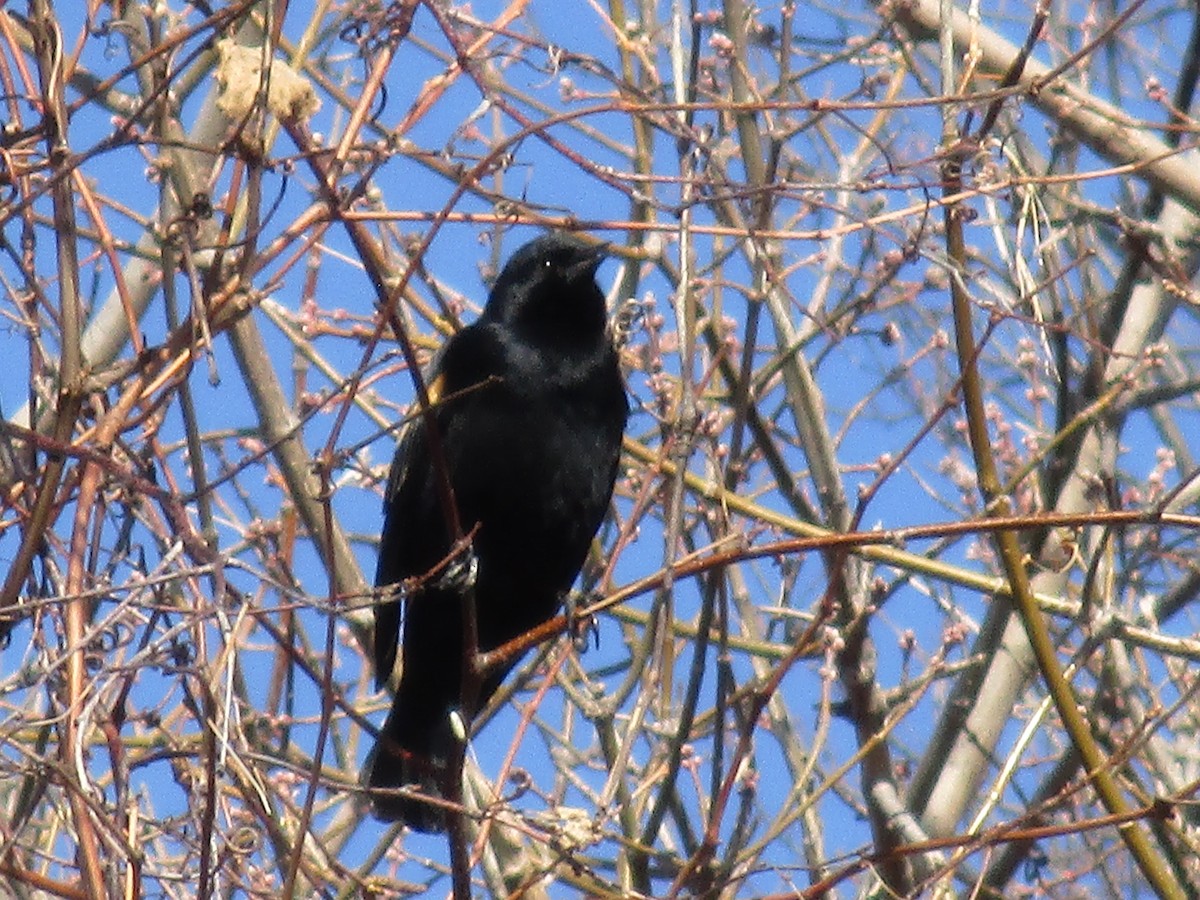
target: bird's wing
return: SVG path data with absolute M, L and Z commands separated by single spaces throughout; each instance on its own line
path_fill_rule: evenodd
M 382 587 L 424 574 L 445 557 L 451 544 L 442 503 L 444 494 L 436 480 L 438 472 L 431 455 L 429 434 L 424 415 L 417 414 L 404 426 L 397 443 L 384 500 L 384 524 L 381 534 L 375 584 Z M 503 370 L 502 348 L 489 328 L 475 324 L 460 331 L 450 339 L 430 367 L 427 385 L 434 419 L 441 441 L 446 469 L 454 483 L 454 471 L 467 464 L 461 434 L 482 396 L 474 390 L 487 382 L 491 376 Z M 401 602 L 398 598 L 375 604 L 375 644 L 376 680 L 381 685 L 389 679 L 395 663 L 401 623 Z
M 428 556 L 429 530 L 442 525 L 429 520 L 437 515 L 429 506 L 433 489 L 427 427 L 424 416 L 417 411 L 402 428 L 391 465 L 383 503 L 384 523 L 381 533 L 375 581 L 377 587 L 396 585 L 405 579 L 422 573 L 429 565 L 422 567 L 422 559 Z M 401 599 L 397 596 L 374 605 L 376 682 L 381 686 L 389 679 L 395 663 L 401 618 Z M 431 404 L 436 405 L 442 396 L 443 385 L 438 358 L 431 367 L 427 390 Z

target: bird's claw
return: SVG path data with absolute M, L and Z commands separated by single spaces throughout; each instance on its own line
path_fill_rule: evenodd
M 564 595 L 563 603 L 567 631 L 577 652 L 582 653 L 588 649 L 588 637 L 591 636 L 595 647 L 599 648 L 599 630 L 596 616 L 591 614 L 579 616 L 579 608 L 590 606 L 589 602 L 580 603 L 580 599 L 591 600 L 593 595 L 587 594 L 582 596 L 569 592 Z
M 447 564 L 444 570 L 436 579 L 436 583 L 439 588 L 459 593 L 473 589 L 477 582 L 478 572 L 478 558 L 471 544 L 467 542 Z

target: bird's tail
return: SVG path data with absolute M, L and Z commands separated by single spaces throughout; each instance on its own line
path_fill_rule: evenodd
M 428 698 L 407 697 L 403 682 L 378 740 L 366 759 L 364 784 L 373 791 L 371 798 L 373 815 L 380 820 L 401 822 L 415 830 L 427 833 L 438 833 L 446 830 L 445 812 L 438 805 L 426 802 L 414 795 L 442 799 L 447 767 L 454 750 L 449 710 L 421 701 Z M 411 795 L 403 796 L 395 791 L 405 787 Z

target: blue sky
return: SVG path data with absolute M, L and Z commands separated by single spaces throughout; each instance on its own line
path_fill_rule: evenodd
M 957 377 L 950 332 L 940 210 L 920 208 L 937 193 L 938 110 L 919 103 L 880 118 L 880 103 L 903 60 L 870 6 L 815 6 L 794 23 L 792 106 L 759 113 L 759 125 L 789 130 L 780 150 L 773 224 L 782 233 L 780 291 L 819 391 L 848 503 L 877 479 L 881 459 L 922 437 L 865 508 L 862 529 L 957 521 L 980 508 L 956 408 L 920 436 Z M 381 213 L 371 227 L 400 271 L 407 247 L 430 236 L 432 215 L 451 213 L 429 241 L 403 313 L 428 352 L 440 338 L 424 312 L 447 305 L 468 322 L 486 296 L 486 274 L 539 228 L 504 224 L 504 215 L 609 224 L 596 232 L 619 247 L 633 244 L 629 216 L 636 190 L 653 198 L 651 241 L 663 247 L 660 260 L 617 251 L 599 276 L 615 307 L 624 266 L 640 266 L 635 296 L 653 322 L 636 332 L 626 358 L 634 413 L 627 433 L 658 453 L 664 437 L 648 360 L 658 339 L 667 380 L 684 370 L 674 332 L 681 164 L 665 124 L 653 132 L 651 177 L 639 182 L 627 154 L 633 121 L 606 73 L 622 71 L 609 25 L 592 7 L 534 1 L 525 17 L 488 43 L 478 82 L 460 75 L 374 171 L 361 210 Z M 188 571 L 153 508 L 134 515 L 113 484 L 93 531 L 92 570 L 114 587 L 98 614 L 113 616 L 113 648 L 97 657 L 96 695 L 109 700 L 132 666 L 130 705 L 142 717 L 125 732 L 139 755 L 131 793 L 162 826 L 155 852 L 188 868 L 184 775 L 146 747 L 198 732 L 195 719 L 176 712 L 166 735 L 153 718 L 179 709 L 186 680 L 165 656 L 180 643 L 244 703 L 232 720 L 269 730 L 261 746 L 239 746 L 302 804 L 305 780 L 253 754 L 311 753 L 320 709 L 318 689 L 299 668 L 281 700 L 274 677 L 287 658 L 255 617 L 285 624 L 292 609 L 309 654 L 358 708 L 380 723 L 387 696 L 374 693 L 349 631 L 340 624 L 333 656 L 323 656 L 327 578 L 307 537 L 287 535 L 288 501 L 273 462 L 259 458 L 254 410 L 227 339 L 219 334 L 188 378 L 210 479 L 245 465 L 214 492 L 217 547 L 230 561 L 222 575 L 248 602 L 244 609 L 225 609 L 214 580 Z M 255 313 L 274 371 L 290 397 L 316 410 L 303 426 L 303 444 L 315 455 L 333 433 L 342 458 L 331 507 L 368 579 L 373 572 L 381 485 L 393 438 L 356 406 L 336 425 L 348 376 L 359 365 L 376 318 L 375 296 L 346 232 L 335 223 L 293 258 L 315 230 L 300 235 L 254 280 L 337 374 L 324 376 L 262 312 Z M 1023 259 L 1076 336 L 1088 327 L 1126 252 L 1107 222 L 1071 230 L 1064 210 L 1131 211 L 1138 181 L 1099 177 L 1029 213 L 1018 186 L 972 202 L 968 234 L 980 334 L 988 312 L 1017 297 L 1013 258 Z M 973 632 L 990 602 L 977 589 L 877 563 L 865 570 L 889 589 L 870 625 L 881 691 L 906 689 L 941 649 L 949 626 Z M 741 247 L 725 233 L 730 208 L 746 214 L 736 129 L 728 113 L 705 107 L 695 122 L 712 130 L 706 152 L 729 176 L 689 210 L 699 272 L 693 287 L 703 314 L 719 309 L 735 363 L 746 335 L 752 274 Z M 996 447 L 1018 460 L 1053 430 L 1056 386 L 1042 333 L 1023 306 L 999 324 L 980 359 L 996 410 Z M 827 685 L 820 656 L 796 662 L 778 692 L 794 733 L 755 732 L 756 840 L 793 787 L 780 745 L 808 752 L 840 687 Z M 811 554 L 739 563 L 726 585 L 780 653 L 828 586 L 821 558 Z M 161 148 L 149 141 L 99 151 L 81 166 L 115 240 L 136 242 L 159 222 Z M 546 806 L 538 792 L 587 809 L 604 783 L 595 724 L 564 708 L 564 692 L 553 686 L 538 711 L 538 726 L 571 729 L 568 745 L 582 755 L 574 787 L 554 775 L 545 734 L 526 733 L 515 758 L 537 785 L 517 805 L 532 814 Z M 389 73 L 346 186 L 446 68 L 447 40 L 423 6 Z M 1150 76 L 1171 83 L 1187 16 L 1178 5 L 1151 4 L 1129 25 L 1128 42 L 1171 49 L 1140 57 L 1113 97 L 1099 61 L 1085 71 L 1097 93 L 1153 123 L 1164 116 L 1143 89 Z M 1195 404 L 1184 395 L 1164 410 L 1134 412 L 1120 437 L 1119 484 L 1146 497 L 1159 468 L 1171 487 L 1184 469 L 1163 465 L 1159 450 L 1197 427 Z M 1006 141 L 983 148 L 973 174 L 993 164 L 1003 177 L 1039 158 L 1051 174 L 1096 171 L 1109 165 L 1084 148 L 1050 143 L 1047 122 L 1028 104 L 1015 103 L 1003 124 Z M 771 366 L 776 336 L 764 311 L 753 361 L 760 414 L 801 494 L 818 501 L 785 386 Z M 259 253 L 313 203 L 313 174 L 285 134 L 266 151 Z M 165 390 L 139 408 L 143 418 L 122 435 L 128 446 L 154 449 L 160 484 L 189 484 L 180 395 Z M 32 709 L 53 710 L 54 689 L 43 667 L 60 634 L 50 617 L 20 627 L 4 655 L 6 684 Z M 856 770 L 817 801 L 827 860 L 868 845 Z M 387 335 L 370 354 L 360 398 L 394 422 L 412 401 L 411 384 Z M 662 493 L 614 559 L 612 584 L 619 587 L 660 570 L 666 557 Z M 600 646 L 569 663 L 611 692 L 621 680 L 641 626 L 609 614 L 599 621 Z M 732 437 L 726 384 L 712 377 L 699 404 L 715 425 L 700 434 L 686 464 L 703 479 L 721 476 Z M 503 166 L 480 180 L 491 196 L 454 196 L 461 174 L 521 128 L 505 108 L 540 122 L 547 117 L 549 111 L 594 110 L 508 146 Z M 56 357 L 54 242 L 48 199 L 37 200 L 35 267 L 43 295 L 40 339 L 50 360 Z M 0 260 L 7 324 L 0 332 L 0 350 L 22 374 L 31 370 L 31 342 L 19 302 L 21 274 L 10 251 Z M 945 700 L 949 680 L 935 683 L 892 734 L 897 767 L 915 767 Z M 783 890 L 806 835 L 791 821 L 745 877 L 745 893 Z M 67 48 L 101 79 L 128 64 L 122 32 L 81 38 L 75 10 L 63 10 Z M 1117 599 L 1129 607 L 1166 589 L 1179 569 L 1133 537 L 1118 550 L 1124 567 L 1146 570 Z M 116 279 L 80 205 L 81 289 L 90 312 L 112 295 Z M 1060 748 L 1061 733 L 1048 729 L 1035 742 L 993 823 L 1016 813 Z M 331 20 L 312 58 L 355 98 L 365 67 Z M 331 778 L 353 777 L 369 743 L 359 726 L 338 714 L 324 761 Z M 995 571 L 988 544 L 972 537 L 905 546 L 971 573 Z M 682 807 L 695 823 L 707 798 L 715 740 L 707 729 L 692 744 L 699 765 L 679 778 Z M 472 745 L 484 774 L 497 775 L 520 717 L 512 708 L 501 711 Z M 671 97 L 666 4 L 660 4 L 657 27 L 645 33 L 646 90 Z M 629 459 L 603 545 L 606 557 L 633 516 L 649 468 Z M 446 858 L 443 839 L 406 836 L 396 875 L 420 883 Z M 797 515 L 759 453 L 738 495 L 778 514 Z M 852 726 L 834 715 L 818 749 L 813 784 L 857 751 Z M 71 146 L 83 153 L 111 134 L 113 113 L 83 106 L 71 119 Z M 1092 24 L 1055 20 L 1036 55 L 1053 61 L 1091 39 Z M 376 851 L 384 829 L 365 819 L 340 850 L 339 863 L 355 869 Z M 931 45 L 921 44 L 898 96 L 918 100 L 936 74 Z M 1183 308 L 1165 337 L 1183 367 L 1195 360 L 1196 317 Z M 322 88 L 323 107 L 310 124 L 330 147 L 346 125 L 347 111 Z M 683 523 L 702 545 L 722 511 L 689 493 Z M 1029 10 L 1012 5 L 984 11 L 985 25 L 1021 41 Z M 733 511 L 729 522 L 753 547 L 793 535 Z M 699 581 L 681 578 L 672 591 L 675 618 L 691 624 L 701 604 Z M 171 332 L 159 290 L 138 327 L 152 348 Z M 703 28 L 701 53 L 723 89 L 729 81 L 716 27 Z M 28 378 L 0 379 L 0 413 L 11 418 L 29 398 Z M 207 75 L 181 103 L 185 131 L 210 109 Z M 320 791 L 319 825 L 349 814 L 345 792 Z M 70 504 L 54 527 L 48 550 L 61 567 L 74 513 Z M 682 698 L 693 645 L 680 638 L 671 698 Z M 139 580 L 160 571 L 176 576 L 179 595 L 146 594 Z M 208 190 L 220 205 L 236 169 L 228 156 L 214 170 Z M 92 772 L 112 800 L 111 761 L 98 745 L 92 749 Z M 717 650 L 710 648 L 699 710 L 713 707 Z M 614 818 L 604 819 L 598 859 L 621 852 Z M 180 613 L 168 599 L 200 615 L 205 627 L 176 636 Z M 752 53 L 752 74 L 765 85 L 773 75 L 767 48 Z M 731 670 L 742 687 L 755 675 L 746 652 L 735 651 Z M 19 539 L 9 517 L 0 536 L 0 559 L 12 559 Z M 1071 337 L 1074 389 L 1091 346 Z M 1169 698 L 1171 674 L 1155 656 L 1145 667 Z M 208 33 L 183 43 L 172 64 L 186 68 Z M 859 104 L 818 115 L 798 104 L 811 99 Z M 463 11 L 490 22 L 508 5 L 478 2 Z M 293 8 L 283 33 L 300 41 L 307 14 Z M 223 828 L 246 819 L 233 798 L 216 818 Z M 639 710 L 637 690 L 616 712 L 618 730 Z M 690 370 L 705 379 L 714 360 L 703 345 Z M 192 301 L 186 276 L 174 280 L 182 315 Z M 116 400 L 117 389 L 96 395 L 90 416 Z M 528 705 L 543 677 L 536 673 L 516 701 Z M 488 77 L 503 88 L 485 105 L 479 89 Z M 19 247 L 19 219 L 7 219 L 3 236 Z M 148 633 L 158 655 L 148 664 L 137 642 Z M 631 753 L 644 766 L 653 744 L 643 737 Z M 1183 557 L 1194 547 L 1188 532 L 1172 532 Z M 1064 653 L 1081 636 L 1062 619 Z M 123 596 L 142 612 L 118 622 Z M 1168 634 L 1191 634 L 1191 621 L 1172 621 Z M 639 595 L 627 609 L 645 613 L 653 598 Z M 119 245 L 120 270 L 128 275 L 131 250 Z M 1013 721 L 999 752 L 1011 747 L 1020 723 Z M 761 21 L 779 23 L 779 6 L 768 6 Z M 137 80 L 128 73 L 116 86 L 132 94 Z M 646 725 L 669 729 L 651 708 Z M 463 18 L 460 38 L 478 35 Z

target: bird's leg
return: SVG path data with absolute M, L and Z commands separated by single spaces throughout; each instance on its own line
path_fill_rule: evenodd
M 577 652 L 582 653 L 588 649 L 588 636 L 592 637 L 596 648 L 599 648 L 599 631 L 597 619 L 594 615 L 579 616 L 579 609 L 589 607 L 594 600 L 599 599 L 599 595 L 594 592 L 579 593 L 567 591 L 562 594 L 562 603 L 566 620 L 566 630 L 572 641 Z

